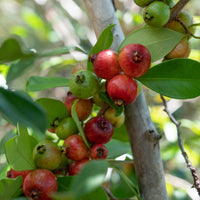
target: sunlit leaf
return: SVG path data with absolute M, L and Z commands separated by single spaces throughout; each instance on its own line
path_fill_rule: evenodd
M 116 25 L 112 24 L 110 25 L 103 30 L 98 39 L 96 43 L 91 50 L 89 54 L 88 59 L 87 66 L 89 70 L 92 70 L 92 63 L 90 61 L 90 57 L 92 54 L 96 54 L 100 51 L 107 49 L 109 49 L 109 48 L 111 45 L 113 41 L 113 37 L 112 28 Z
M 149 70 L 146 74 L 139 78 L 137 79 L 141 82 L 146 86 L 160 94 L 165 95 L 165 96 L 177 99 L 187 99 L 196 97 L 200 95 L 200 62 L 198 62 L 194 60 L 183 58 L 179 58 L 181 59 L 173 59 L 162 63 L 157 65 Z
M 22 127 L 23 126 L 18 125 L 18 135 L 15 137 L 9 140 L 5 143 L 5 153 L 7 160 L 11 167 L 12 168 L 17 171 L 25 170 L 29 170 L 36 169 L 36 167 L 32 156 L 32 152 L 34 147 L 37 143 L 37 142 L 34 137 L 29 135 L 26 128 Z
M 162 58 L 170 52 L 179 42 L 184 36 L 183 34 L 176 32 L 166 28 L 165 28 L 143 27 L 145 28 L 136 29 L 138 30 L 134 31 L 127 36 L 121 44 L 118 50 L 118 52 L 120 52 L 122 48 L 128 44 L 133 43 L 139 43 L 143 45 L 150 51 L 152 62 L 153 62 Z

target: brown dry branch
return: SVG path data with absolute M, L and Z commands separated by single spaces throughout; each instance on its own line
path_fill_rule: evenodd
M 163 102 L 164 107 L 164 111 L 166 112 L 170 119 L 173 124 L 175 124 L 176 128 L 177 128 L 178 144 L 182 154 L 184 158 L 188 168 L 190 169 L 193 179 L 194 180 L 193 187 L 196 188 L 197 191 L 199 196 L 200 196 L 200 182 L 197 172 L 195 168 L 192 164 L 188 157 L 187 153 L 185 152 L 184 147 L 182 143 L 180 127 L 181 123 L 175 119 L 173 115 L 169 111 L 166 99 L 165 100 L 164 96 L 160 95 L 161 98 Z

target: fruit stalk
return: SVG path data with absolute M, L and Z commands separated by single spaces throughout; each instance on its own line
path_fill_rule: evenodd
M 161 200 L 168 200 L 165 184 L 163 168 L 162 162 L 160 154 L 159 141 L 158 143 L 159 136 L 156 131 L 150 116 L 143 92 L 142 91 L 135 102 L 130 104 L 125 107 L 126 120 L 126 124 L 130 140 L 132 150 L 134 158 L 134 164 L 138 181 L 139 187 L 140 192 L 142 199 L 149 200 Z M 116 51 L 123 40 L 124 36 L 118 20 L 115 15 L 115 11 L 112 4 L 112 0 L 84 0 L 89 16 L 91 20 L 97 37 L 101 34 L 102 30 L 111 24 L 116 24 L 113 30 L 113 42 L 111 48 L 112 50 Z

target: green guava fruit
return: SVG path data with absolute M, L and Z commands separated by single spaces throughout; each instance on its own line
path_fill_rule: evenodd
M 54 129 L 54 128 L 58 126 L 59 122 L 63 119 L 67 117 L 69 117 L 69 113 L 64 103 L 59 100 L 48 98 L 40 98 L 35 101 L 40 104 L 45 110 L 47 114 L 48 118 L 48 128 Z

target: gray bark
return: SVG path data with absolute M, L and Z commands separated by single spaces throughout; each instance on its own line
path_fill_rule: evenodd
M 164 176 L 164 172 L 161 158 L 160 153 L 159 140 L 160 136 L 157 132 L 151 119 L 143 92 L 138 96 L 135 102 L 126 106 L 125 105 L 125 109 L 126 121 L 125 122 L 130 140 L 131 147 L 134 158 L 134 164 L 135 168 L 141 196 L 144 200 L 168 200 L 165 183 Z M 124 35 L 121 28 L 119 23 L 115 15 L 115 11 L 112 4 L 111 0 L 84 0 L 91 21 L 95 32 L 97 37 L 98 37 L 104 28 L 111 24 L 117 24 L 113 29 L 114 40 L 111 49 L 116 51 L 123 40 L 124 39 Z

